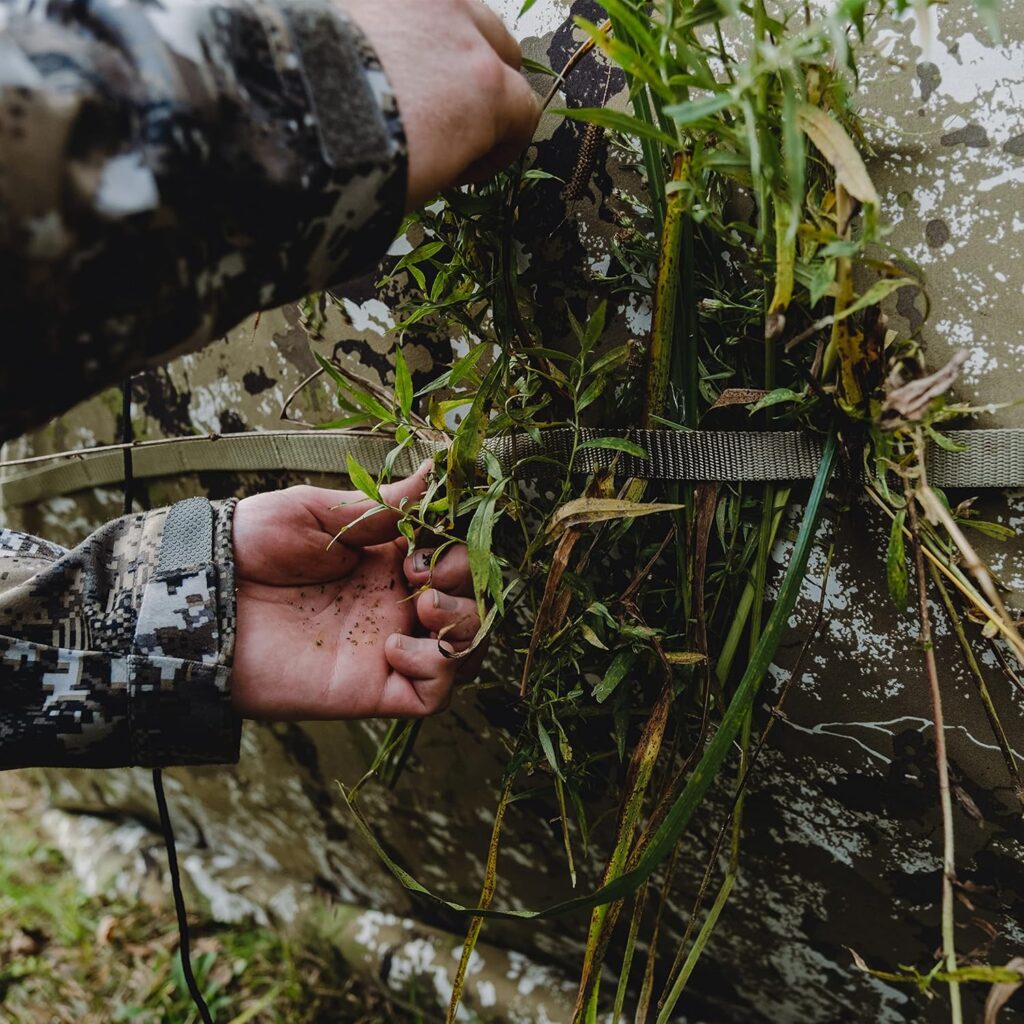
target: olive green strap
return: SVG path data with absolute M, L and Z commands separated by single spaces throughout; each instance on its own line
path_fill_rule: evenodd
M 618 475 L 647 479 L 687 481 L 756 481 L 813 479 L 821 459 L 822 442 L 814 435 L 799 431 L 678 431 L 662 430 L 617 432 L 587 428 L 578 435 L 566 428 L 543 431 L 538 441 L 523 434 L 492 440 L 488 446 L 506 470 L 521 475 L 543 474 L 545 465 L 564 467 L 571 456 L 579 472 L 615 466 Z M 191 436 L 132 445 L 134 474 L 142 479 L 199 472 L 284 470 L 344 474 L 348 453 L 374 474 L 380 470 L 395 441 L 385 434 L 357 430 L 286 430 Z M 0 463 L 0 505 L 20 505 L 78 491 L 121 483 L 123 471 L 122 446 L 112 446 L 59 453 Z M 932 444 L 928 453 L 930 482 L 945 488 L 990 489 L 1024 487 L 1024 428 L 996 428 L 950 431 L 945 436 L 966 450 L 952 453 Z M 417 440 L 403 451 L 392 467 L 396 475 L 405 475 L 445 446 L 440 441 Z M 646 459 L 605 446 L 609 437 L 623 439 L 647 452 Z

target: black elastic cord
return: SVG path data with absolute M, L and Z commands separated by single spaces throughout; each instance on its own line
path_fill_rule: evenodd
M 181 885 L 174 835 L 165 795 L 161 768 L 154 768 L 152 773 L 154 790 L 166 849 L 179 935 L 179 950 L 184 978 L 190 994 L 204 1024 L 213 1024 L 213 1020 L 194 975 L 191 962 L 187 916 Z
M 179 936 L 179 951 L 184 979 L 203 1024 L 215 1024 L 195 978 L 191 962 L 189 933 L 186 910 L 181 885 L 174 833 L 166 799 L 161 768 L 154 768 L 152 772 L 153 785 L 167 857 Z M 134 481 L 131 443 L 134 439 L 131 418 L 131 389 L 130 378 L 122 381 L 122 443 L 126 446 L 123 450 L 123 510 L 126 515 L 132 513 Z

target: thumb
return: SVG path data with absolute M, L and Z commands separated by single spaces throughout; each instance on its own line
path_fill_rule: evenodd
M 363 547 L 382 544 L 395 539 L 398 535 L 397 525 L 400 516 L 389 509 L 384 509 L 372 500 L 368 499 L 334 509 L 330 515 L 339 521 L 334 533 L 346 529 L 339 539 L 348 546 Z M 428 458 L 411 477 L 381 487 L 381 497 L 388 506 L 401 507 L 404 500 L 408 503 L 417 501 L 426 490 L 427 476 L 434 463 Z M 375 508 L 379 510 L 369 515 L 365 515 Z

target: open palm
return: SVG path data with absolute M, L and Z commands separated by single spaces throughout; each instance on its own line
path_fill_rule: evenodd
M 479 626 L 464 549 L 450 550 L 431 576 L 422 556 L 406 558 L 406 542 L 397 534 L 395 513 L 383 510 L 359 522 L 355 521 L 375 505 L 356 492 L 302 486 L 251 496 L 239 502 L 235 513 L 234 538 L 238 625 L 232 687 L 234 707 L 244 716 L 253 718 L 300 719 L 426 716 L 447 707 L 459 661 L 444 657 L 434 636 L 444 628 L 448 650 L 463 648 Z M 381 489 L 385 502 L 394 506 L 421 496 L 425 486 L 425 468 L 414 476 Z M 340 530 L 355 523 L 331 544 Z

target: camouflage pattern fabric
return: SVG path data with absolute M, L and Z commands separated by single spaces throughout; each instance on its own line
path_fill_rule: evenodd
M 241 722 L 231 709 L 228 675 L 234 638 L 235 605 L 231 544 L 232 501 L 220 503 L 215 511 L 205 499 L 209 551 L 203 561 L 169 559 L 166 534 L 167 509 L 127 516 L 104 526 L 70 552 L 7 529 L 0 537 L 0 768 L 48 765 L 99 767 L 224 762 L 237 760 Z
M 0 0 L 0 321 L 19 358 L 0 364 L 0 436 L 8 437 L 172 349 L 196 348 L 256 309 L 275 306 L 353 272 L 390 241 L 404 207 L 406 176 L 404 138 L 394 97 L 373 51 L 355 26 L 327 0 L 131 3 Z M 201 564 L 157 566 L 166 513 L 152 512 L 111 522 L 69 552 L 7 529 L 0 541 L 0 767 L 48 764 L 93 766 L 212 763 L 236 760 L 240 725 L 231 711 L 228 678 L 234 630 L 230 501 L 217 509 L 215 555 Z
M 938 941 L 941 831 L 927 693 L 913 619 L 893 611 L 884 590 L 885 527 L 867 506 L 829 517 L 838 538 L 823 627 L 812 644 L 750 787 L 739 882 L 684 996 L 678 1019 L 701 1024 L 926 1024 L 948 1020 L 948 1007 L 855 970 L 847 946 L 875 967 L 932 966 Z M 895 296 L 894 323 L 921 331 L 935 367 L 959 347 L 970 349 L 961 395 L 983 404 L 1020 396 L 1024 227 L 1017 209 L 1024 172 L 1024 2 L 1007 0 L 1000 13 L 1004 42 L 995 45 L 969 0 L 931 10 L 931 24 L 883 20 L 872 32 L 861 97 L 875 156 L 869 164 L 895 235 L 924 270 L 934 306 L 926 323 L 921 297 L 910 291 Z M 387 924 L 386 914 L 459 936 L 466 922 L 413 901 L 360 844 L 335 794 L 334 779 L 358 780 L 383 733 L 380 723 L 247 726 L 237 769 L 174 771 L 170 795 L 192 891 L 222 919 L 304 924 L 340 908 L 360 907 L 358 950 L 339 940 L 344 953 L 399 994 L 443 1000 L 458 958 L 408 947 Z M 251 318 L 221 341 L 134 378 L 133 429 L 143 438 L 279 426 L 282 406 L 323 354 L 385 387 L 393 380 L 394 309 L 401 300 L 401 278 L 378 290 L 379 274 L 347 283 L 321 325 L 293 306 Z M 459 691 L 449 713 L 426 722 L 397 788 L 366 786 L 362 805 L 398 859 L 429 887 L 468 901 L 478 893 L 505 756 L 496 735 L 513 667 L 496 654 L 476 686 Z M 939 627 L 935 647 L 945 694 L 961 882 L 957 940 L 960 953 L 1003 964 L 1023 950 L 1024 830 L 1020 809 L 952 633 Z M 523 272 L 538 291 L 537 329 L 554 338 L 567 301 L 578 314 L 609 285 L 595 278 L 616 273 L 613 244 L 629 233 L 627 197 L 643 184 L 606 141 L 579 198 L 567 204 L 559 181 L 539 182 L 517 227 L 533 258 Z M 134 898 L 159 838 L 145 772 L 50 772 L 55 811 L 46 818 L 88 888 L 110 887 Z M 497 902 L 540 907 L 569 892 L 560 837 L 547 823 L 555 810 L 530 800 L 513 803 L 506 818 Z M 5 511 L 8 525 L 71 545 L 118 512 L 119 492 L 100 490 Z M 118 440 L 120 405 L 109 392 L 6 447 L 9 458 Z M 483 939 L 571 974 L 578 969 L 587 920 L 567 918 L 541 925 L 487 922 Z M 528 56 L 559 68 L 582 38 L 569 16 L 602 17 L 591 0 L 539 0 L 516 25 Z M 661 928 L 667 950 L 682 933 L 726 802 L 702 814 L 687 837 Z M 503 1023 L 565 1020 L 563 1013 L 494 1002 L 508 978 L 505 958 L 481 947 L 468 983 L 474 1015 Z M 198 492 L 226 499 L 302 479 L 262 474 L 208 474 L 149 482 L 144 490 L 155 507 Z M 760 709 L 760 725 L 797 655 L 821 595 L 822 559 L 816 559 Z M 580 156 L 581 127 L 549 116 L 542 125 L 530 160 L 568 182 Z M 558 105 L 596 105 L 621 91 L 621 80 L 590 56 L 568 80 Z M 1019 762 L 1024 761 L 1024 699 L 987 655 L 982 667 Z M 420 386 L 450 361 L 448 340 L 411 330 L 402 348 Z M 979 542 L 1018 607 L 1024 586 L 1024 552 L 1019 541 L 998 546 Z M 609 328 L 615 341 L 645 337 L 650 313 L 641 296 L 618 296 Z M 337 415 L 331 388 L 317 381 L 287 405 L 291 421 L 323 422 Z M 1019 528 L 1024 522 L 1024 494 L 985 495 L 984 515 Z M 596 830 L 591 861 L 578 864 L 580 890 L 598 880 L 609 832 Z M 985 426 L 1022 426 L 1024 405 L 989 412 Z M 967 1020 L 981 1020 L 985 987 L 965 988 Z M 489 0 L 513 24 L 520 0 Z M 1019 993 L 999 1019 L 1022 1014 Z
M 218 336 L 254 310 L 275 307 L 359 270 L 389 243 L 404 209 L 406 182 L 405 144 L 396 102 L 376 57 L 357 28 L 326 0 L 252 0 L 114 3 L 107 0 L 0 0 L 0 323 L 20 358 L 0 365 L 0 437 L 9 437 L 173 349 L 195 348 Z

